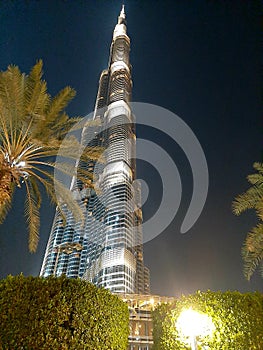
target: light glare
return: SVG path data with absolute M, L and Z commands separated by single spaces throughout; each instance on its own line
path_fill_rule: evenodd
M 178 318 L 176 325 L 177 328 L 179 332 L 180 333 L 184 336 L 189 337 L 204 336 L 211 335 L 214 329 L 214 325 L 211 318 L 207 315 L 196 311 L 191 309 L 186 309 L 188 310 L 183 310 Z
M 25 167 L 26 163 L 25 161 L 20 161 L 17 165 L 17 167 Z

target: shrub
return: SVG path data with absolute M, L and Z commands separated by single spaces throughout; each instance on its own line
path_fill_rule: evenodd
M 69 279 L 64 276 L 58 278 L 52 277 L 45 278 L 35 277 L 28 277 L 20 276 L 9 276 L 5 279 L 0 281 L 0 349 L 19 349 L 34 350 L 44 349 L 74 350 L 78 349 L 97 350 L 126 350 L 127 346 L 129 330 L 128 324 L 129 320 L 128 308 L 117 296 L 104 289 L 99 289 L 91 284 L 79 279 Z
M 199 344 L 198 349 L 229 350 L 258 350 L 263 349 L 263 295 L 259 293 L 248 293 L 242 294 L 238 292 L 210 292 L 212 291 L 202 292 L 199 291 L 192 295 L 184 296 L 174 304 L 161 304 L 153 313 L 153 326 L 154 348 L 156 350 L 189 349 L 189 345 L 183 344 L 179 338 L 179 335 L 176 329 L 176 322 L 182 310 L 190 308 L 197 311 L 204 313 L 211 317 L 215 327 L 216 328 L 211 338 L 197 339 Z

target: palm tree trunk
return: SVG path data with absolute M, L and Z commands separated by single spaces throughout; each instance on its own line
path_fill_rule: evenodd
M 4 163 L 0 164 L 0 216 L 0 223 L 2 223 L 10 207 L 12 199 L 12 195 L 14 190 L 13 181 L 13 177 L 11 171 L 5 167 Z

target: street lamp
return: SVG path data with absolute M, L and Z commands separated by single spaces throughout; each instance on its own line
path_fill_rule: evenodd
M 190 309 L 183 310 L 177 320 L 176 327 L 181 339 L 189 338 L 188 343 L 190 343 L 192 350 L 197 350 L 197 337 L 203 337 L 208 336 L 212 334 L 215 328 L 211 317 L 203 313 L 198 312 L 190 308 Z

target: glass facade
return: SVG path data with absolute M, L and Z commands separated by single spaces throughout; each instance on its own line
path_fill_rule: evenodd
M 102 146 L 105 150 L 106 163 L 102 164 L 95 164 L 92 160 L 86 163 L 80 160 L 78 164 L 79 169 L 87 169 L 95 174 L 95 179 L 99 192 L 97 193 L 79 180 L 73 182 L 71 187 L 84 213 L 85 219 L 84 225 L 76 222 L 70 212 L 66 212 L 66 221 L 64 225 L 60 213 L 56 212 L 41 271 L 42 276 L 65 274 L 69 277 L 75 278 L 80 277 L 97 285 L 108 289 L 116 293 L 149 293 L 149 271 L 143 264 L 142 233 L 141 227 L 142 215 L 140 207 L 140 189 L 138 185 L 134 186 L 133 182 L 136 177 L 135 155 L 136 137 L 133 117 L 130 107 L 131 93 L 132 89 L 131 68 L 129 60 L 130 40 L 127 34 L 125 13 L 123 8 L 113 33 L 113 38 L 110 51 L 109 66 L 101 74 L 95 108 L 94 119 L 98 121 L 97 126 L 84 128 L 82 132 L 82 143 L 89 146 Z

